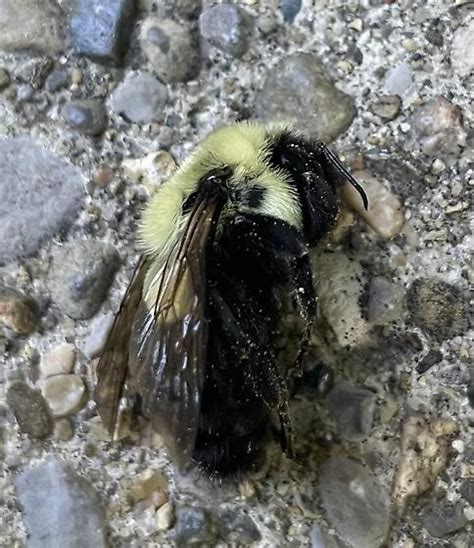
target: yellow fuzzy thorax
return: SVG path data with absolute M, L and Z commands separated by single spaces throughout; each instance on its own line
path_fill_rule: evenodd
M 271 167 L 267 161 L 269 146 L 274 138 L 286 128 L 280 126 L 273 127 L 255 123 L 241 122 L 214 131 L 205 138 L 172 177 L 158 189 L 144 212 L 138 238 L 145 253 L 158 257 L 166 257 L 179 237 L 186 222 L 186 217 L 182 213 L 182 204 L 189 195 L 196 190 L 200 180 L 209 170 L 230 165 L 233 171 L 231 182 L 234 186 L 256 184 L 267 189 L 266 198 L 255 212 L 282 220 L 297 228 L 301 228 L 301 212 L 297 195 L 287 181 L 286 175 L 280 171 Z

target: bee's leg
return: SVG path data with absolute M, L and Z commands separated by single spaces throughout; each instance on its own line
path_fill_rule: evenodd
M 308 252 L 298 258 L 294 270 L 295 299 L 298 312 L 305 323 L 301 339 L 299 351 L 293 367 L 288 372 L 288 376 L 287 381 L 290 389 L 290 393 L 295 393 L 299 386 L 303 372 L 302 370 L 303 362 L 308 350 L 311 337 L 311 330 L 316 311 L 317 302 L 314 288 L 310 262 Z

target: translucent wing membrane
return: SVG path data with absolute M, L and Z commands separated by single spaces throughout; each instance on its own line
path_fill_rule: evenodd
M 142 291 L 147 269 L 147 259 L 143 256 L 139 262 L 123 299 L 119 310 L 116 316 L 97 367 L 97 376 L 98 380 L 94 395 L 98 411 L 104 425 L 113 438 L 117 421 L 119 407 L 128 368 L 129 342 L 132 330 L 133 321 L 139 304 L 142 299 Z
M 162 436 L 175 461 L 182 467 L 190 461 L 193 452 L 198 426 L 206 359 L 206 350 L 208 334 L 206 268 L 206 249 L 213 236 L 215 222 L 220 210 L 218 201 L 201 197 L 193 207 L 181 238 L 175 245 L 163 266 L 143 290 L 143 276 L 139 277 L 144 296 L 133 302 L 135 306 L 133 317 L 128 317 L 130 334 L 125 340 L 117 340 L 128 332 L 112 332 L 108 342 L 110 347 L 129 352 L 127 357 L 130 389 L 135 391 L 141 398 L 143 414 L 151 420 L 155 430 Z M 107 411 L 120 400 L 121 388 L 108 389 L 104 387 L 99 392 L 98 406 L 102 406 L 101 417 L 107 420 L 106 426 L 117 418 L 117 410 L 113 413 Z M 110 351 L 101 361 L 100 374 L 109 381 L 120 382 L 123 387 L 127 367 L 113 376 L 105 371 L 111 366 L 116 368 L 110 358 Z M 152 307 L 149 299 L 150 295 L 156 295 Z M 126 296 L 119 316 L 124 314 Z M 108 383 L 99 379 L 99 387 Z M 123 320 L 118 317 L 116 323 L 121 324 Z

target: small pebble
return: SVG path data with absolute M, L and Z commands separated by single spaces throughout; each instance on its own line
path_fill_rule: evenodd
M 28 135 L 0 140 L 0 234 L 0 262 L 8 262 L 35 253 L 43 243 L 47 241 L 61 229 L 65 229 L 73 222 L 81 208 L 84 195 L 84 184 L 81 170 L 70 162 L 56 155 Z
M 80 410 L 85 404 L 87 399 L 86 394 L 86 388 L 82 378 L 78 375 L 69 374 L 65 375 L 58 375 L 45 379 L 42 383 L 42 393 L 48 404 L 54 417 L 62 417 L 74 414 Z
M 198 75 L 200 68 L 200 51 L 198 38 L 191 26 L 177 23 L 171 19 L 161 19 L 153 17 L 146 20 L 143 24 L 140 36 L 141 45 L 154 71 L 161 80 L 166 83 L 183 82 L 189 81 Z
M 364 272 L 360 263 L 354 260 L 349 259 L 347 255 L 341 252 L 326 253 L 322 251 L 320 255 L 313 256 L 312 261 L 316 271 L 315 282 L 317 291 L 319 311 L 327 324 L 328 330 L 327 336 L 334 339 L 334 344 L 341 347 L 354 346 L 361 344 L 366 340 L 370 327 L 364 316 L 361 306 L 362 295 L 364 294 L 366 282 Z
M 356 32 L 361 32 L 363 29 L 363 22 L 361 18 L 355 18 L 357 19 L 353 19 L 348 25 L 349 28 L 358 31 Z
M 325 67 L 316 55 L 309 53 L 295 53 L 284 58 L 280 64 L 278 72 L 273 68 L 269 68 L 261 90 L 256 95 L 256 115 L 262 120 L 274 122 L 282 121 L 286 123 L 291 122 L 303 132 L 311 137 L 321 141 L 330 142 L 343 133 L 351 124 L 356 114 L 353 99 L 338 89 L 330 77 Z
M 102 101 L 98 100 L 74 100 L 68 102 L 63 108 L 62 115 L 66 122 L 72 127 L 85 135 L 96 136 L 102 133 L 106 126 L 106 112 Z
M 168 483 L 164 475 L 159 470 L 147 469 L 140 474 L 128 489 L 128 493 L 134 504 L 144 500 L 150 499 L 155 492 L 162 492 L 166 491 Z
M 37 303 L 33 299 L 22 294 L 14 289 L 0 286 L 0 324 L 4 325 L 19 335 L 29 335 L 37 328 L 39 320 L 39 312 Z
M 395 322 L 401 320 L 404 307 L 404 300 L 405 292 L 402 286 L 391 281 L 381 276 L 376 276 L 371 279 L 369 288 L 367 312 L 369 322 L 375 325 L 385 325 L 391 322 Z
M 47 437 L 52 433 L 53 427 L 53 422 L 46 401 L 38 390 L 34 390 L 24 382 L 18 381 L 13 383 L 8 387 L 6 397 L 6 402 L 13 413 L 18 424 L 20 431 L 35 439 L 43 439 Z
M 371 112 L 375 114 L 384 120 L 390 121 L 396 118 L 400 112 L 401 104 L 401 100 L 398 96 L 394 95 L 385 95 L 379 97 L 368 106 Z
M 117 87 L 112 96 L 111 101 L 111 106 L 113 111 L 124 116 L 127 120 L 137 123 L 149 123 L 159 118 L 162 113 L 168 97 L 168 91 L 166 86 L 160 82 L 151 74 L 144 72 L 129 73 L 123 82 Z
M 120 264 L 120 258 L 115 248 L 109 244 L 91 240 L 86 240 L 69 243 L 57 248 L 53 252 L 49 280 L 49 285 L 53 300 L 61 309 L 64 313 L 74 319 L 89 319 L 99 310 L 106 297 L 111 283 Z
M 430 534 L 435 537 L 441 538 L 451 534 L 464 528 L 468 522 L 463 511 L 463 503 L 457 503 L 453 504 L 444 502 L 442 503 L 430 503 L 423 513 L 423 524 Z
M 388 72 L 385 81 L 385 88 L 388 93 L 392 95 L 403 96 L 409 91 L 413 83 L 413 73 L 409 63 L 404 62 L 397 65 Z
M 436 175 L 441 173 L 442 172 L 446 169 L 446 165 L 441 159 L 437 158 L 433 161 L 433 162 L 431 166 L 431 172 Z
M 248 23 L 245 18 L 243 13 L 238 7 L 228 3 L 223 3 L 206 8 L 201 14 L 199 20 L 199 26 L 200 32 L 203 38 L 219 49 L 233 56 L 238 57 L 242 56 L 248 48 L 249 36 L 249 32 Z
M 104 512 L 99 495 L 89 482 L 61 460 L 51 459 L 34 465 L 15 477 L 15 487 L 22 510 L 22 515 L 28 536 L 27 544 L 28 548 L 47 548 L 60 547 L 64 548 L 83 547 L 104 548 L 108 546 Z
M 175 513 L 174 504 L 170 501 L 166 501 L 156 512 L 156 524 L 159 531 L 165 531 L 169 529 L 173 526 L 175 519 Z
M 404 223 L 404 217 L 399 198 L 391 191 L 388 181 L 375 177 L 366 170 L 353 172 L 353 176 L 363 187 L 368 197 L 369 205 L 368 211 L 364 209 L 360 195 L 352 185 L 345 184 L 342 190 L 344 202 L 367 222 L 367 223 L 379 236 L 385 239 L 391 238 L 400 232 Z
M 270 11 L 262 14 L 257 18 L 257 27 L 260 32 L 265 36 L 275 31 L 278 27 L 278 20 L 274 12 Z
M 16 91 L 17 95 L 16 98 L 18 103 L 26 102 L 30 102 L 33 99 L 35 91 L 31 85 L 27 84 L 21 84 L 17 86 Z
M 432 367 L 442 361 L 443 357 L 442 353 L 436 349 L 430 349 L 428 353 L 423 357 L 421 361 L 417 364 L 416 369 L 417 373 L 422 374 L 428 371 Z
M 293 23 L 296 17 L 300 11 L 302 6 L 302 0 L 280 0 L 280 10 L 282 13 L 284 20 L 288 23 Z
M 45 85 L 46 90 L 52 93 L 56 92 L 60 90 L 69 86 L 70 81 L 70 77 L 66 69 L 57 69 L 50 73 L 46 80 Z
M 467 77 L 474 73 L 474 20 L 472 19 L 464 25 L 459 27 L 455 32 L 451 47 L 451 64 L 456 74 L 462 77 Z
M 83 77 L 83 71 L 77 68 L 74 68 L 71 73 L 71 80 L 73 84 L 79 85 L 82 81 Z
M 55 421 L 54 428 L 54 437 L 62 441 L 69 441 L 73 438 L 74 434 L 71 422 L 67 418 L 62 418 Z
M 107 314 L 100 316 L 93 321 L 89 334 L 85 340 L 83 350 L 84 355 L 89 359 L 92 359 L 99 356 L 106 342 L 108 334 L 112 326 L 115 316 L 112 312 L 107 313 Z
M 474 479 L 467 479 L 462 482 L 459 490 L 462 496 L 468 501 L 470 505 L 474 507 Z
M 252 518 L 244 511 L 243 512 L 237 509 L 227 509 L 219 516 L 221 526 L 226 544 L 233 546 L 249 546 L 261 540 L 262 536 L 257 526 Z
M 379 548 L 384 544 L 390 527 L 389 504 L 389 496 L 384 487 L 368 468 L 351 459 L 343 457 L 335 457 L 327 460 L 320 466 L 319 473 L 318 488 L 323 508 L 330 523 L 336 530 L 348 546 L 370 548 Z
M 213 546 L 216 540 L 217 530 L 213 517 L 207 510 L 197 507 L 184 506 L 180 507 L 176 510 L 176 523 L 174 533 L 174 540 L 178 546 L 196 545 L 209 546 Z
M 374 415 L 375 401 L 375 393 L 362 386 L 353 385 L 347 382 L 341 382 L 336 384 L 326 398 L 326 403 L 329 410 L 336 422 L 337 433 L 343 438 L 349 441 L 360 442 L 367 438 L 371 433 Z
M 70 26 L 73 45 L 77 52 L 99 62 L 106 64 L 113 62 L 120 63 L 127 48 L 133 25 L 133 17 L 135 10 L 135 0 L 76 0 L 73 5 L 73 11 Z
M 60 374 L 67 374 L 71 372 L 74 366 L 75 358 L 75 348 L 73 344 L 69 343 L 64 343 L 43 354 L 40 363 L 40 372 L 42 377 L 48 377 Z
M 462 125 L 462 115 L 461 110 L 443 97 L 435 97 L 415 109 L 411 118 L 410 133 L 411 131 L 411 140 L 407 141 L 410 150 L 419 149 L 425 154 L 438 157 L 443 156 L 449 153 L 459 153 L 461 147 L 464 147 L 466 143 L 466 133 Z
M 0 91 L 6 88 L 10 83 L 10 78 L 9 74 L 5 69 L 1 68 L 0 69 Z
M 418 45 L 416 41 L 410 38 L 402 40 L 402 46 L 406 51 L 411 53 L 416 51 L 418 47 Z

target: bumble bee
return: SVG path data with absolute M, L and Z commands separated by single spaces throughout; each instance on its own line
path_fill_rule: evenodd
M 317 308 L 308 253 L 330 229 L 338 213 L 337 185 L 347 180 L 358 190 L 367 208 L 366 194 L 325 144 L 307 141 L 291 128 L 241 122 L 215 131 L 206 137 L 168 182 L 160 187 L 144 212 L 140 232 L 143 253 L 125 295 L 98 364 L 95 400 L 103 422 L 113 436 L 125 383 L 136 400 L 140 413 L 151 421 L 153 429 L 161 435 L 172 458 L 183 470 L 193 463 L 212 475 L 226 476 L 260 467 L 271 435 L 276 431 L 283 450 L 292 456 L 292 434 L 289 399 L 308 344 L 309 330 Z M 277 337 L 281 337 L 280 320 L 285 301 L 290 297 L 302 323 L 294 363 L 282 365 L 277 356 Z

